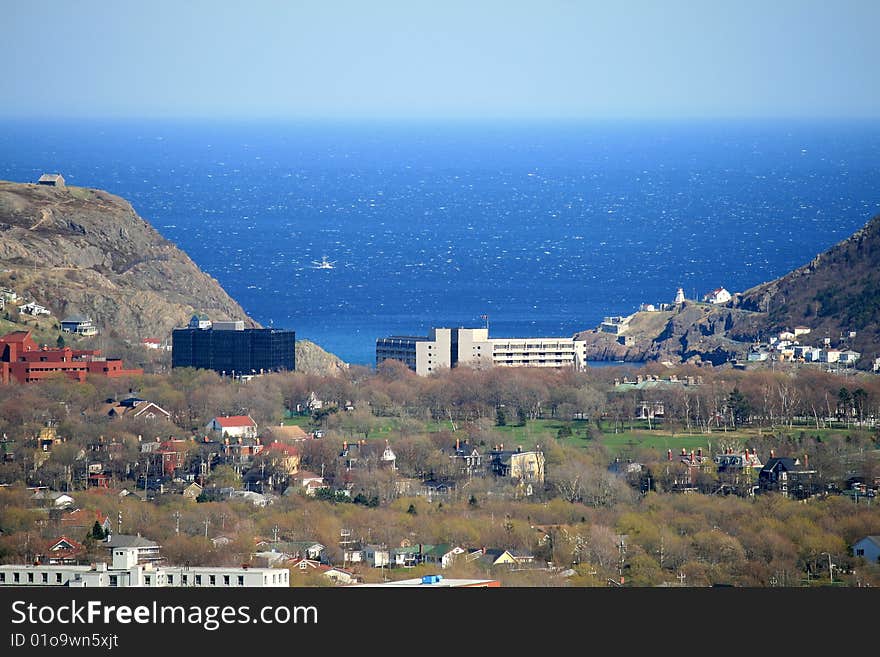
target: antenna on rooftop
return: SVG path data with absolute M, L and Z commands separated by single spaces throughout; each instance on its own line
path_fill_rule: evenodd
M 485 327 L 488 332 L 489 328 L 489 318 L 488 314 L 483 314 L 479 317 L 485 321 Z

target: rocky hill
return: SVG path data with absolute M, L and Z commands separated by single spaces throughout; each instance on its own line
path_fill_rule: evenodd
M 833 343 L 841 342 L 857 351 L 876 356 L 880 346 L 880 215 L 869 221 L 863 228 L 815 258 L 807 264 L 776 280 L 759 285 L 746 291 L 734 301 L 742 309 L 760 311 L 764 317 L 763 330 L 770 332 L 802 325 L 811 327 L 811 336 L 831 338 Z M 850 331 L 857 333 L 853 339 L 848 339 Z
M 664 312 L 639 312 L 629 316 L 626 328 L 620 336 L 602 332 L 598 328 L 577 333 L 575 337 L 587 342 L 587 357 L 592 360 L 659 361 L 698 361 L 719 364 L 744 357 L 752 341 L 798 326 L 808 326 L 811 330 L 809 336 L 801 339 L 808 344 L 819 344 L 825 336 L 831 338 L 833 347 L 853 349 L 862 353 L 861 367 L 867 367 L 880 353 L 880 217 L 876 217 L 853 235 L 789 274 L 735 295 L 729 303 L 718 305 L 688 301 Z
M 138 344 L 143 337 L 170 339 L 172 328 L 185 325 L 195 312 L 205 313 L 213 320 L 244 320 L 247 326 L 260 327 L 225 291 L 216 280 L 201 270 L 185 253 L 163 237 L 123 199 L 105 191 L 73 186 L 60 187 L 0 181 L 0 287 L 7 287 L 49 309 L 57 321 L 71 314 L 83 314 L 92 319 L 102 333 Z M 306 362 L 322 368 L 338 368 L 341 361 L 312 343 L 302 346 Z
M 577 333 L 575 339 L 586 341 L 588 360 L 697 362 L 710 362 L 716 365 L 745 356 L 751 342 L 743 332 L 757 332 L 762 320 L 759 313 L 691 301 L 686 301 L 670 310 L 659 312 L 638 312 L 629 316 L 625 330 L 619 335 L 603 332 L 598 328 Z

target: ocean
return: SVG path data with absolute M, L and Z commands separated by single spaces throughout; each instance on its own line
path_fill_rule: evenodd
M 854 232 L 880 211 L 880 123 L 864 121 L 534 122 L 413 122 L 25 121 L 0 121 L 0 178 L 27 183 L 45 172 L 61 172 L 69 184 L 104 189 L 128 199 L 137 212 L 210 274 L 262 325 L 290 329 L 353 364 L 374 364 L 376 337 L 426 334 L 432 326 L 483 326 L 487 315 L 491 337 L 567 336 L 596 326 L 604 316 L 630 314 L 643 303 L 671 302 L 679 286 L 690 299 L 722 286 L 734 293 L 782 275 Z M 325 256 L 333 269 L 315 268 Z

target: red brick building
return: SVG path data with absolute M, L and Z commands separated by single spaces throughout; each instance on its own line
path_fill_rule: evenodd
M 32 339 L 30 331 L 15 331 L 0 338 L 0 383 L 6 384 L 12 382 L 24 383 L 39 381 L 61 373 L 76 381 L 85 381 L 88 375 L 114 378 L 144 374 L 142 369 L 125 369 L 121 359 L 102 357 L 100 350 L 75 350 L 68 347 L 60 348 L 41 347 Z

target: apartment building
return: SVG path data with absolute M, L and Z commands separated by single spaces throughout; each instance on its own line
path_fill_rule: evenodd
M 377 339 L 376 352 L 376 365 L 387 359 L 398 360 L 421 376 L 429 375 L 441 368 L 455 367 L 461 364 L 479 368 L 497 366 L 520 367 L 573 367 L 579 370 L 585 368 L 586 352 L 585 342 L 563 337 L 537 338 L 489 338 L 488 328 L 432 328 L 428 336 L 393 336 Z

